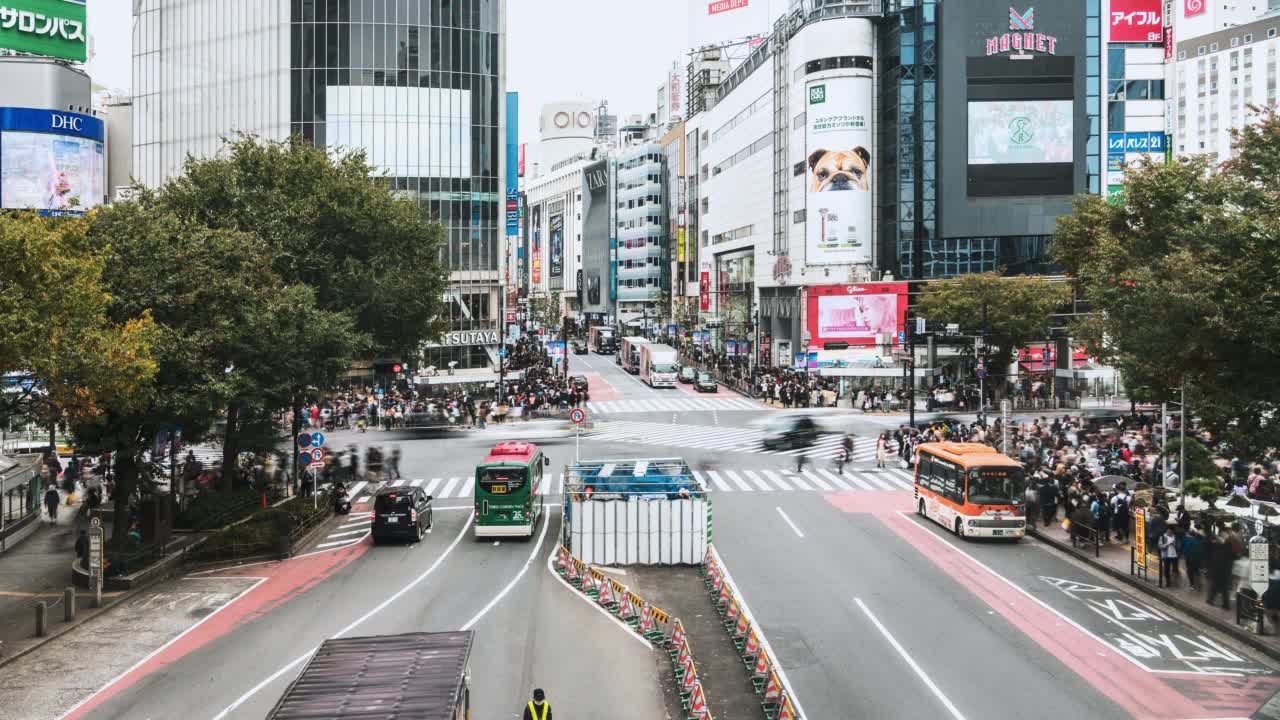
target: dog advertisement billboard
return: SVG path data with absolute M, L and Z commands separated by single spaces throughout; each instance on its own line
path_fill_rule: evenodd
M 870 264 L 872 260 L 872 179 L 873 159 L 871 155 L 872 79 L 868 77 L 840 77 L 811 81 L 806 85 L 806 205 L 806 258 L 809 265 L 836 264 Z
M 853 345 L 874 345 L 887 333 L 895 336 L 904 326 L 908 300 L 908 283 L 868 283 L 855 285 L 820 286 L 810 288 L 808 295 L 808 321 L 811 347 L 821 347 L 828 342 L 843 342 Z

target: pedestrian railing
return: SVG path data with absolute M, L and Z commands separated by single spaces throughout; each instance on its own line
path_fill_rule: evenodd
M 1096 558 L 1100 557 L 1101 539 L 1101 534 L 1099 530 L 1090 526 L 1078 523 L 1071 523 L 1069 531 L 1072 547 L 1076 549 L 1087 551 L 1091 546 Z
M 1258 635 L 1265 635 L 1265 607 L 1263 601 L 1254 593 L 1241 589 L 1236 592 L 1236 626 L 1253 624 L 1254 632 Z

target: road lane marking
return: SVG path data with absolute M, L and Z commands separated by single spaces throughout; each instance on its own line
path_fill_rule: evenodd
M 441 491 L 440 497 L 445 498 L 449 497 L 453 489 L 461 478 L 455 477 L 451 477 L 447 482 Z
M 459 479 L 462 481 L 455 496 L 457 498 L 463 498 L 470 497 L 474 488 L 474 482 L 471 482 L 471 478 L 464 477 Z
M 528 558 L 519 570 L 505 587 L 492 597 L 490 601 L 474 616 L 459 629 L 465 632 L 469 630 L 506 596 L 525 574 L 534 561 L 541 548 L 551 521 L 550 517 L 545 517 L 542 523 L 542 528 L 538 540 Z
M 363 525 L 369 525 L 372 521 L 366 518 L 367 519 L 359 520 L 350 523 L 338 526 L 338 530 L 343 530 L 352 528 L 357 527 Z
M 439 485 L 443 480 L 442 478 L 433 478 L 427 485 L 425 489 L 426 494 L 434 496 L 435 492 Z
M 719 491 L 730 491 L 730 487 L 720 477 L 718 471 L 707 471 L 707 475 Z
M 812 490 L 802 477 L 798 474 L 788 470 L 779 471 L 784 475 L 787 475 L 789 480 L 794 483 L 800 489 L 806 491 Z
M 794 489 L 790 486 L 774 472 L 769 470 L 761 470 L 761 473 L 767 477 L 771 481 L 781 490 L 786 491 L 791 491 Z
M 410 484 L 414 487 L 418 487 L 422 485 L 426 480 L 420 478 L 412 480 Z
M 876 489 L 871 484 L 860 478 L 856 472 L 851 474 L 850 481 L 859 487 L 859 489 L 864 490 L 871 491 Z
M 868 481 L 879 486 L 885 490 L 893 490 L 900 489 L 881 479 L 870 473 L 864 475 Z
M 860 598 L 855 597 L 854 601 L 870 621 L 947 710 L 955 720 L 965 720 L 963 715 L 895 638 L 876 617 Z
M 831 491 L 834 489 L 826 483 L 820 476 L 809 470 L 805 470 L 800 473 L 805 479 L 815 485 L 823 491 Z
M 805 537 L 803 533 L 796 525 L 780 506 L 775 508 L 778 513 L 787 524 L 795 533 L 798 537 L 802 539 Z
M 340 638 L 383 610 L 418 585 L 436 570 L 458 545 L 471 527 L 472 517 L 468 516 L 457 536 L 428 569 L 373 608 L 330 637 Z M 281 668 L 260 682 L 216 715 L 212 720 L 223 720 L 264 688 L 274 682 L 294 668 L 311 658 L 319 646 L 316 646 Z
M 854 489 L 844 482 L 837 474 L 827 470 L 819 468 L 815 468 L 815 472 L 829 480 L 838 490 L 848 491 Z
M 326 538 L 334 538 L 347 537 L 355 535 L 360 535 L 369 531 L 366 529 L 359 529 L 343 532 L 337 532 L 329 534 Z
M 358 544 L 364 540 L 362 536 L 361 538 L 350 538 L 343 540 L 325 543 L 317 544 L 315 548 L 320 549 L 331 548 L 339 546 L 346 546 Z
M 230 607 L 270 578 L 264 577 L 247 577 L 241 579 L 256 580 L 253 584 L 228 601 L 164 644 L 144 657 L 126 670 L 110 680 L 98 690 L 71 707 L 61 718 L 67 718 L 102 693 L 160 654 L 227 608 Z
M 354 484 L 349 490 L 348 495 L 351 498 L 357 498 L 360 492 L 368 483 L 365 481 L 359 481 Z
M 745 483 L 739 475 L 733 471 L 727 470 L 723 472 L 741 491 L 748 492 L 754 491 L 754 489 Z
M 554 568 L 555 553 L 549 553 L 546 564 L 548 572 L 574 596 L 599 612 L 623 630 L 625 634 L 643 645 L 649 650 L 653 650 L 653 645 L 646 639 L 638 634 L 629 626 L 596 602 L 592 602 L 590 598 L 568 583 Z M 562 519 L 561 532 L 563 531 L 563 521 Z
M 762 491 L 772 491 L 772 487 L 758 476 L 755 472 L 748 470 L 744 470 L 743 474 Z

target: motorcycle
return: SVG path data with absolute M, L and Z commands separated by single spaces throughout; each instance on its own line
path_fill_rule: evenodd
M 331 501 L 333 512 L 340 515 L 347 515 L 351 512 L 352 506 L 345 486 L 338 484 L 334 486 L 331 495 Z

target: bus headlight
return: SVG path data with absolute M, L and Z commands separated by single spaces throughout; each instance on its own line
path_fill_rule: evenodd
M 977 525 L 977 521 L 973 519 L 969 519 L 971 520 L 968 520 L 968 524 L 970 527 L 974 527 Z

